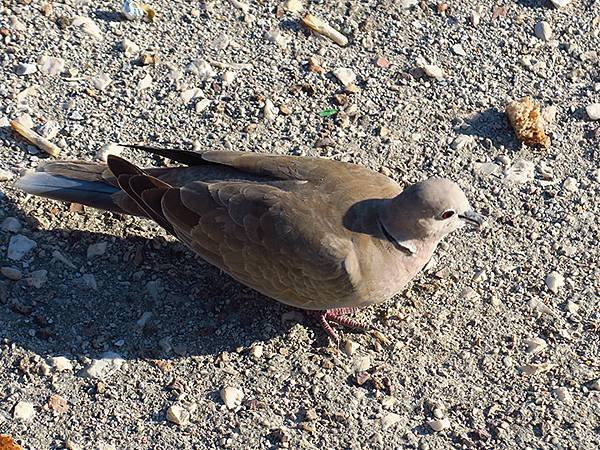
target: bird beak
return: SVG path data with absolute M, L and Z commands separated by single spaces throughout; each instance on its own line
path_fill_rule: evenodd
M 459 214 L 459 218 L 460 218 L 466 223 L 477 228 L 478 228 L 482 225 L 484 221 L 483 217 L 472 210 L 469 210 L 462 214 Z

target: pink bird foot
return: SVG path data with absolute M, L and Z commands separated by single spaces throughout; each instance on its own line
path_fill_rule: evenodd
M 347 308 L 340 308 L 325 310 L 308 311 L 310 314 L 318 320 L 322 327 L 336 344 L 340 344 L 340 339 L 338 335 L 331 325 L 330 322 L 352 329 L 367 330 L 370 326 L 357 320 L 343 316 L 356 312 L 360 308 L 353 308 L 349 307 Z

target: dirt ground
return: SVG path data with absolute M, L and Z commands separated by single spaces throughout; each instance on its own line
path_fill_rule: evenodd
M 4 0 L 0 9 L 0 267 L 0 430 L 27 449 L 261 449 L 265 448 L 338 449 L 404 448 L 591 449 L 600 448 L 600 270 L 599 261 L 600 125 L 593 105 L 600 103 L 600 2 L 576 0 L 559 9 L 549 1 L 482 2 L 389 0 L 276 2 L 267 0 L 152 1 L 156 21 L 123 19 L 120 1 Z M 360 163 L 406 184 L 436 175 L 455 179 L 487 221 L 484 230 L 453 233 L 440 247 L 430 265 L 401 294 L 383 305 L 363 310 L 357 317 L 374 322 L 391 341 L 384 344 L 368 333 L 345 333 L 353 351 L 331 347 L 323 331 L 306 315 L 253 292 L 207 264 L 148 221 L 27 196 L 11 187 L 21 171 L 53 158 L 16 136 L 8 124 L 19 117 L 61 148 L 60 158 L 95 159 L 106 153 L 106 144 L 144 142 L 197 150 L 227 149 L 325 157 Z M 503 111 L 508 101 L 528 95 L 542 106 L 551 143 L 548 149 L 529 148 L 518 141 Z M 307 11 L 327 21 L 350 40 L 344 48 L 307 30 L 300 21 Z M 128 149 L 121 154 L 142 165 L 162 166 L 166 162 Z M 345 88 L 333 71 L 349 68 L 357 78 Z

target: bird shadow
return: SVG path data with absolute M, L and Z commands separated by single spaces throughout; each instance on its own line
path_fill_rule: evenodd
M 468 135 L 477 136 L 484 139 L 489 139 L 495 147 L 503 147 L 509 150 L 516 151 L 521 148 L 521 144 L 514 134 L 507 119 L 505 114 L 494 108 L 490 108 L 473 114 L 465 119 L 465 123 L 460 128 L 460 133 Z
M 16 281 L 3 278 L 0 282 L 0 337 L 30 350 L 43 357 L 60 355 L 76 357 L 83 355 L 95 356 L 108 351 L 116 352 L 128 359 L 173 359 L 196 355 L 214 355 L 250 346 L 254 343 L 274 339 L 285 334 L 304 317 L 301 312 L 278 303 L 240 284 L 216 268 L 206 263 L 178 242 L 161 237 L 150 240 L 141 235 L 120 237 L 102 233 L 60 228 L 44 229 L 34 218 L 25 216 L 14 203 L 5 195 L 0 201 L 0 217 L 15 217 L 24 224 L 24 231 L 19 232 L 38 244 L 22 261 L 8 260 L 5 253 L 0 259 L 0 266 L 18 268 L 24 276 Z M 124 217 L 117 214 L 89 211 L 75 219 L 85 223 L 94 213 L 96 222 L 105 222 L 106 228 Z M 87 256 L 89 245 L 107 243 L 105 253 L 91 258 Z M 31 273 L 46 270 L 48 279 L 39 287 L 33 286 Z M 66 222 L 69 214 L 65 207 L 55 202 L 56 208 L 48 208 Z M 10 240 L 16 233 L 0 232 L 0 245 L 6 250 Z M 314 345 L 322 344 L 318 338 Z

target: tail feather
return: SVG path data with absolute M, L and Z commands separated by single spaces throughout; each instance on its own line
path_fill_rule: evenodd
M 107 173 L 106 164 L 65 161 L 57 161 L 42 166 L 35 172 L 28 173 L 15 182 L 15 187 L 28 193 L 52 199 L 82 204 L 96 208 L 122 213 L 126 212 L 115 202 L 115 194 L 120 193 L 120 188 L 111 183 L 112 179 Z

